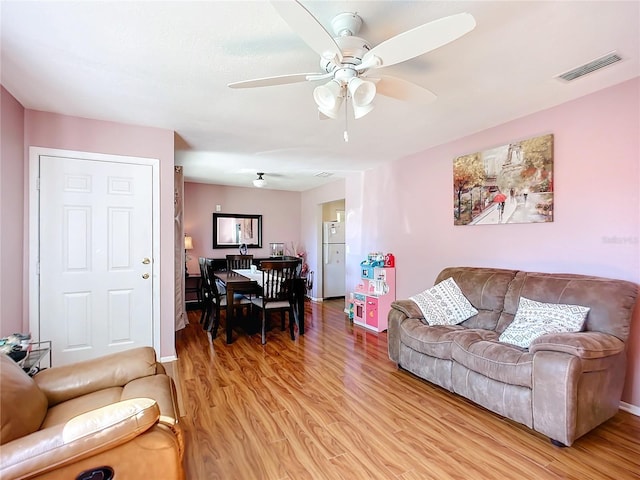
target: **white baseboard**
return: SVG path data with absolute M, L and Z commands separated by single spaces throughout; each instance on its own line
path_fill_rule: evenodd
M 637 416 L 640 416 L 640 407 L 626 403 L 627 402 L 620 402 L 620 410 L 622 410 Z
M 172 356 L 161 357 L 160 359 L 160 363 L 169 363 L 177 360 L 177 356 L 176 355 L 172 355 Z

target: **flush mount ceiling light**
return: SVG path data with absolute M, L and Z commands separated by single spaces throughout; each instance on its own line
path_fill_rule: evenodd
M 261 188 L 267 185 L 267 183 L 265 179 L 263 179 L 264 172 L 257 172 L 258 178 L 253 180 L 253 185 L 256 187 Z

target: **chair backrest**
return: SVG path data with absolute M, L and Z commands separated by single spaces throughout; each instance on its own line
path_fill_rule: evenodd
M 204 298 L 211 298 L 212 292 L 212 279 L 210 265 L 212 264 L 212 260 L 204 257 L 199 257 L 199 261 L 201 277 L 201 287 Z
M 207 259 L 206 257 L 198 257 L 198 261 L 200 273 L 200 281 L 199 285 L 201 298 L 205 298 L 208 293 L 208 287 L 206 284 L 206 271 L 205 267 Z
M 227 271 L 230 271 L 234 269 L 250 269 L 253 261 L 253 255 L 240 255 L 228 254 L 227 256 L 226 254 Z
M 225 294 L 227 292 L 222 291 L 216 280 L 214 273 L 215 270 L 214 265 L 214 259 L 206 259 L 205 265 L 204 269 L 205 273 L 203 276 L 203 283 L 206 283 L 208 289 L 210 293 L 212 299 L 216 301 L 220 300 L 221 295 Z
M 293 281 L 297 276 L 297 269 L 298 263 L 295 259 L 291 261 L 261 261 L 261 267 L 263 278 L 263 296 L 264 302 L 286 300 L 291 300 L 293 293 Z

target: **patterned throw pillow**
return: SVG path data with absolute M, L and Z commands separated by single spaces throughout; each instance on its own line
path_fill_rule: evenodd
M 416 303 L 422 312 L 426 322 L 430 325 L 454 325 L 460 323 L 478 313 L 466 298 L 452 277 L 450 277 L 431 288 L 409 298 Z
M 499 341 L 522 347 L 528 348 L 534 339 L 544 334 L 553 333 L 577 332 L 581 330 L 590 308 L 577 305 L 542 303 L 521 297 L 514 320 L 499 337 Z

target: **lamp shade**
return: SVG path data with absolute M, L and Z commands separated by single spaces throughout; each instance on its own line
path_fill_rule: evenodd
M 357 119 L 361 118 L 367 114 L 374 109 L 374 105 L 373 104 L 369 104 L 364 106 L 357 106 L 354 101 L 352 103 L 354 114 L 354 118 Z
M 192 237 L 185 235 L 184 240 L 184 246 L 185 250 L 189 250 L 193 249 L 193 244 Z
M 357 77 L 353 77 L 348 84 L 348 88 L 354 106 L 363 107 L 371 104 L 376 94 L 376 85 L 372 82 L 363 80 Z
M 351 96 L 355 119 L 361 118 L 371 111 L 374 107 L 373 103 L 376 93 L 376 87 L 373 82 L 367 81 L 354 77 L 349 82 L 347 87 Z
M 315 100 L 320 110 L 324 113 L 323 109 L 330 111 L 334 110 L 342 96 L 342 86 L 337 82 L 332 80 L 323 85 L 316 87 L 313 94 Z
M 343 97 L 341 96 L 337 98 L 333 108 L 327 108 L 323 106 L 318 105 L 318 110 L 323 114 L 328 117 L 332 119 L 336 119 L 338 117 L 339 111 L 343 101 Z

